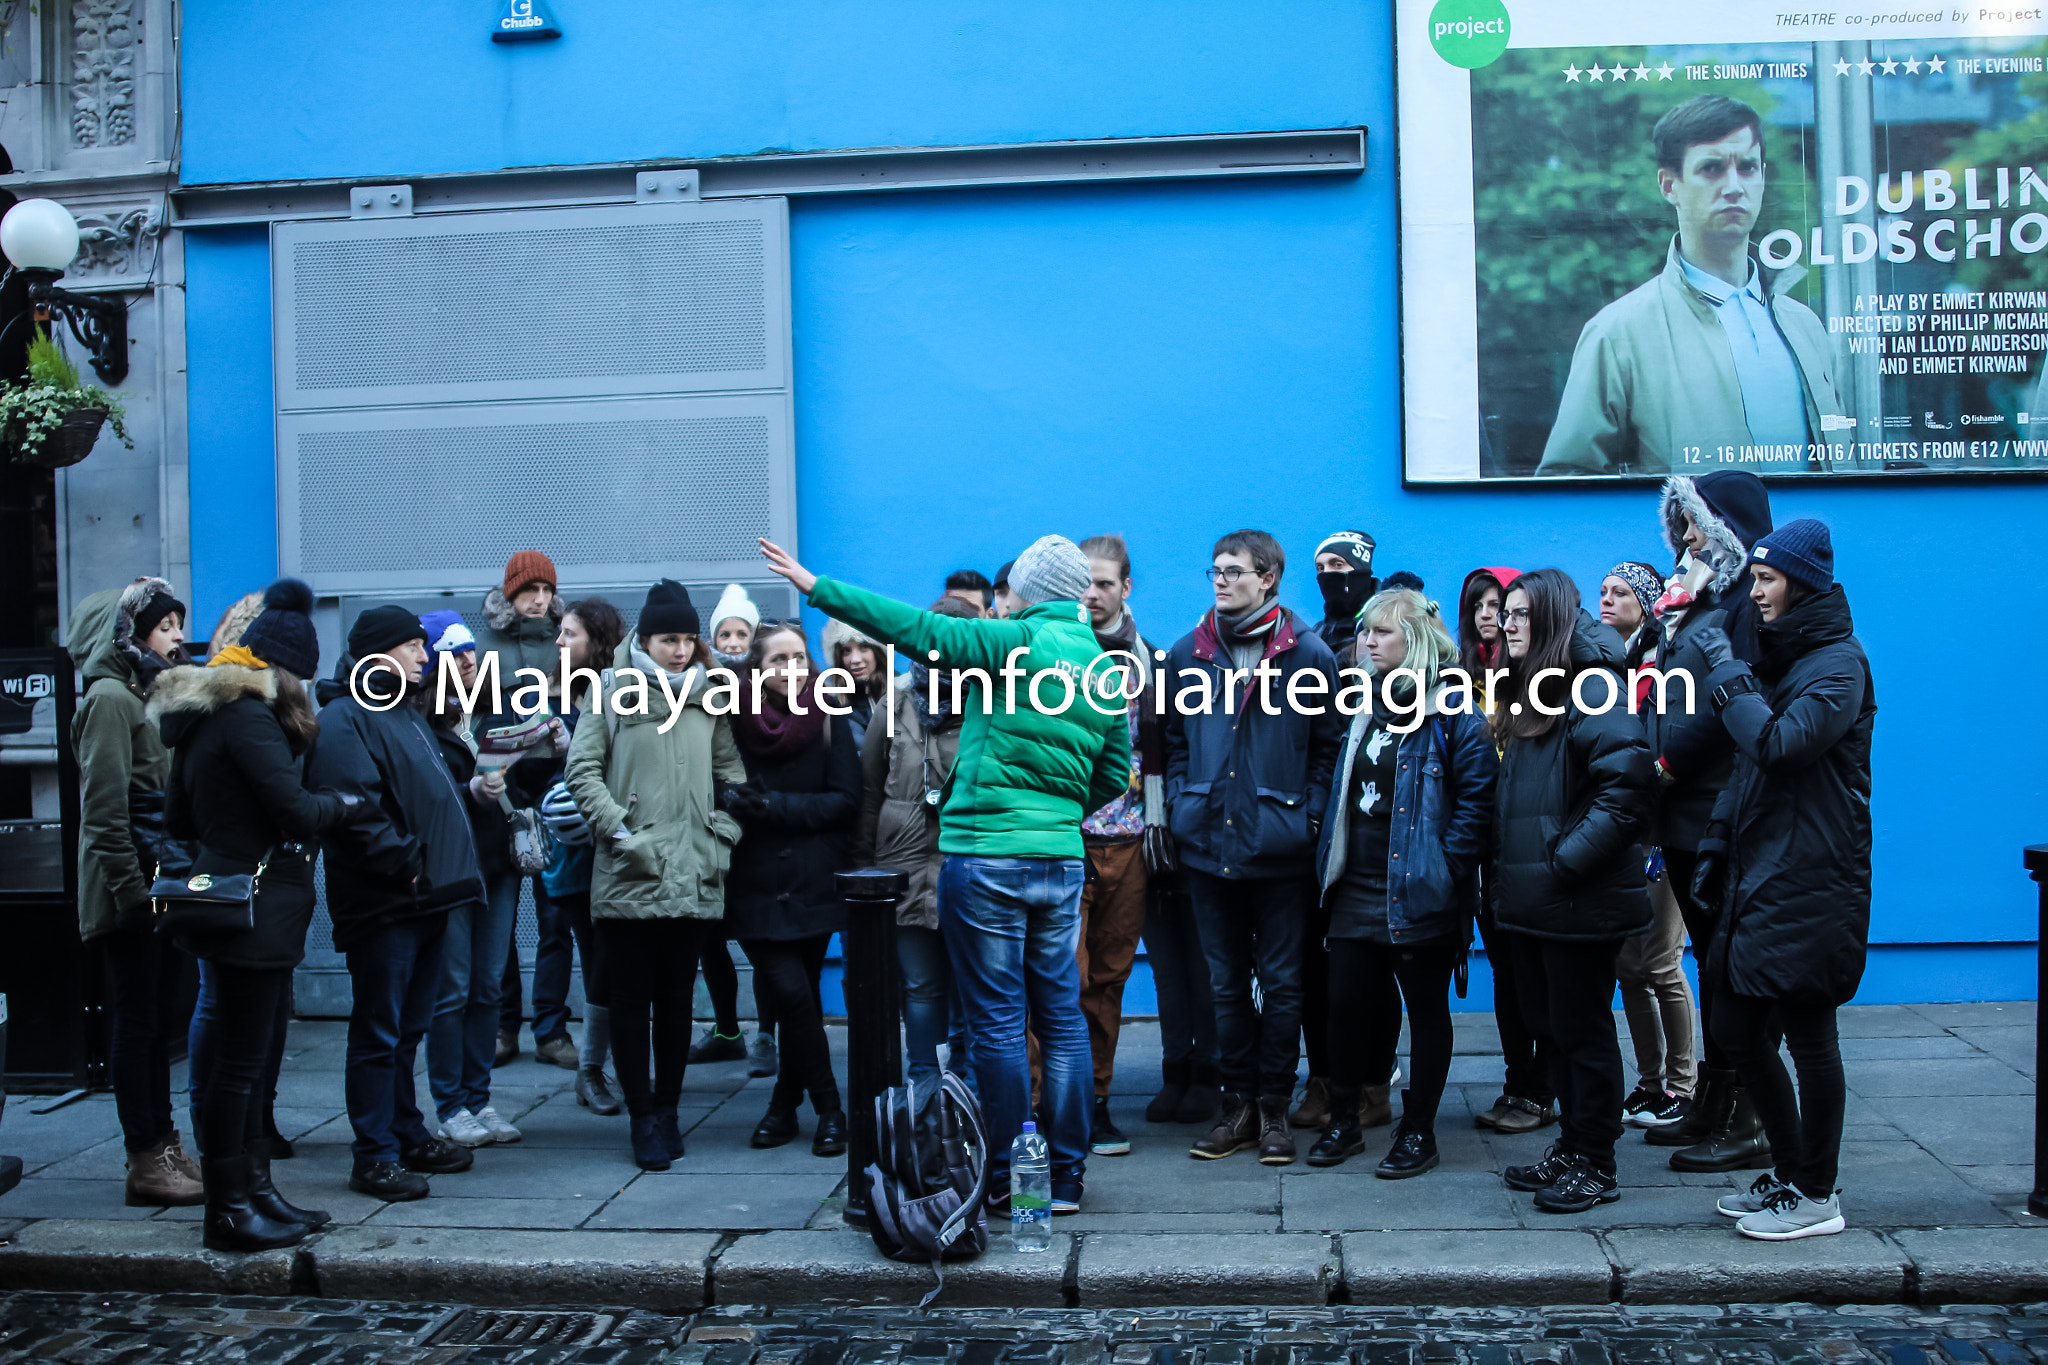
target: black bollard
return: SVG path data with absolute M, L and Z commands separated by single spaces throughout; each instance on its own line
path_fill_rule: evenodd
M 844 965 L 843 981 L 848 1021 L 848 1181 L 843 1214 L 849 1226 L 867 1227 L 868 1213 L 863 1171 L 876 1159 L 875 1102 L 888 1088 L 904 1082 L 900 1030 L 900 975 L 895 938 L 895 908 L 908 885 L 905 873 L 877 868 L 838 873 L 836 887 L 847 906 L 847 921 L 842 937 Z
M 2027 846 L 2024 855 L 2025 865 L 2041 888 L 2038 899 L 2039 921 L 2037 936 L 2036 1083 L 2034 1153 L 2036 1172 L 2034 1186 L 2028 1201 L 2028 1211 L 2038 1218 L 2048 1218 L 2048 1091 L 2041 1088 L 2042 1062 L 2048 1058 L 2048 844 Z

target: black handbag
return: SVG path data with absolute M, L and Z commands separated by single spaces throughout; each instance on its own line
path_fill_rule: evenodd
M 188 876 L 156 876 L 150 893 L 154 911 L 154 927 L 158 933 L 198 936 L 254 929 L 254 902 L 257 886 L 271 856 L 268 851 L 253 874 L 219 874 L 199 873 Z

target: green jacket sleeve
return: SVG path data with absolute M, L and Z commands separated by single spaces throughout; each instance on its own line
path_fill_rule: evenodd
M 1083 806 L 1084 812 L 1096 812 L 1129 790 L 1131 753 L 1128 722 L 1120 715 L 1111 721 L 1105 744 L 1097 757 L 1091 773 L 1088 797 Z
M 74 720 L 74 743 L 80 770 L 80 862 L 90 865 L 107 892 L 115 912 L 124 911 L 148 899 L 149 886 L 144 879 L 130 827 L 129 799 L 134 770 L 133 727 L 142 722 L 142 703 L 123 692 L 110 694 L 105 689 L 87 695 Z
M 1629 383 L 1616 349 L 1598 318 L 1587 323 L 1576 348 L 1558 411 L 1537 470 L 1538 474 L 1605 474 L 1615 472 L 1619 462 L 1630 458 Z
M 820 576 L 809 595 L 810 603 L 822 612 L 914 654 L 917 662 L 928 663 L 927 651 L 938 650 L 940 667 L 978 667 L 992 672 L 1001 667 L 1012 649 L 1028 646 L 1032 633 L 1023 623 L 1005 620 L 952 618 L 929 612 L 835 580 Z

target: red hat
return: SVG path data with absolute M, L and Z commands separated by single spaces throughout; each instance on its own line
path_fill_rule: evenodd
M 502 589 L 503 595 L 509 600 L 526 587 L 537 582 L 544 583 L 552 589 L 558 588 L 557 572 L 553 563 L 545 553 L 534 550 L 521 550 L 513 554 L 506 564 Z

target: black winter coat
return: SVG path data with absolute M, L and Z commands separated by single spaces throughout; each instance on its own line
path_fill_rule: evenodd
M 197 843 L 192 872 L 236 875 L 254 872 L 268 855 L 269 861 L 258 881 L 251 930 L 184 939 L 184 946 L 196 956 L 225 965 L 254 969 L 292 969 L 300 963 L 315 901 L 313 866 L 317 837 L 339 827 L 345 818 L 345 803 L 335 793 L 309 791 L 272 706 L 276 696 L 275 672 L 227 664 L 212 667 L 173 669 L 161 676 L 147 707 L 174 755 L 166 796 L 166 824 L 174 836 Z
M 383 818 L 333 831 L 324 837 L 327 901 L 337 949 L 347 950 L 387 924 L 444 912 L 461 903 L 483 900 L 484 888 L 467 812 L 467 796 L 458 789 L 423 713 L 410 701 L 376 712 L 346 693 L 320 710 L 320 735 L 307 760 L 308 783 L 376 802 Z
M 1654 768 L 1639 719 L 1625 712 L 1626 682 L 1619 672 L 1623 644 L 1617 634 L 1581 609 L 1569 659 L 1574 670 L 1614 670 L 1616 705 L 1596 716 L 1571 703 L 1565 679 L 1546 678 L 1539 694 L 1546 703 L 1569 708 L 1544 735 L 1507 743 L 1497 784 L 1496 920 L 1500 927 L 1542 938 L 1570 940 L 1616 940 L 1647 929 L 1653 923 L 1641 849 L 1652 811 Z M 1590 702 L 1603 701 L 1607 690 L 1595 679 L 1580 689 Z
M 1744 593 L 1746 578 L 1724 595 L 1708 589 L 1685 608 L 1654 666 L 1667 674 L 1685 673 L 1691 680 L 1690 710 L 1685 680 L 1676 677 L 1665 686 L 1666 707 L 1658 711 L 1654 692 L 1643 713 L 1653 760 L 1662 758 L 1674 779 L 1660 787 L 1651 840 L 1663 847 L 1691 851 L 1699 845 L 1714 806 L 1733 772 L 1735 749 L 1731 738 L 1709 702 L 1709 664 L 1698 642 L 1703 628 L 1718 625 L 1729 633 L 1736 658 L 1753 659 L 1758 624 L 1755 605 Z
M 767 809 L 761 816 L 740 816 L 744 834 L 734 849 L 726 883 L 726 927 L 732 937 L 789 940 L 831 934 L 843 928 L 843 904 L 836 891 L 835 874 L 847 867 L 847 851 L 859 813 L 862 789 L 860 754 L 847 716 L 828 719 L 829 731 L 792 758 L 772 762 L 747 752 L 745 740 L 735 731 L 750 780 L 767 788 Z
M 1229 713 L 1225 713 L 1225 672 L 1234 668 L 1207 615 L 1195 631 L 1175 644 L 1165 665 L 1170 702 L 1164 723 L 1169 828 L 1187 867 L 1230 879 L 1313 878 L 1316 835 L 1329 799 L 1332 776 L 1349 721 L 1334 705 L 1340 685 L 1330 648 L 1292 612 L 1275 629 L 1265 661 L 1279 674 L 1266 685 L 1276 716 L 1262 709 L 1257 679 L 1232 682 Z M 1185 687 L 1194 698 L 1205 680 L 1211 701 L 1208 714 L 1185 715 L 1175 702 Z M 1322 691 L 1305 682 L 1300 688 L 1301 710 L 1287 705 L 1288 687 L 1298 675 L 1320 674 Z
M 1876 703 L 1867 657 L 1855 636 L 1847 597 L 1838 584 L 1762 627 L 1754 672 L 1762 690 L 1733 697 L 1721 714 L 1738 750 L 1734 774 L 1715 809 L 1700 853 L 1720 853 L 1725 869 L 1721 924 L 1707 957 L 1706 974 L 1739 995 L 1841 1005 L 1855 996 L 1866 962 L 1871 894 L 1871 749 Z M 1750 670 L 1738 660 L 1715 671 L 1709 685 L 1719 687 Z
M 440 727 L 429 720 L 443 758 L 460 793 L 470 824 L 480 870 L 488 884 L 517 871 L 512 860 L 510 819 L 497 802 L 480 803 L 471 795 L 468 785 L 477 772 L 477 753 L 458 730 Z M 538 797 L 523 801 L 518 782 L 520 768 L 532 760 L 524 760 L 506 769 L 507 797 L 517 806 L 537 804 Z

